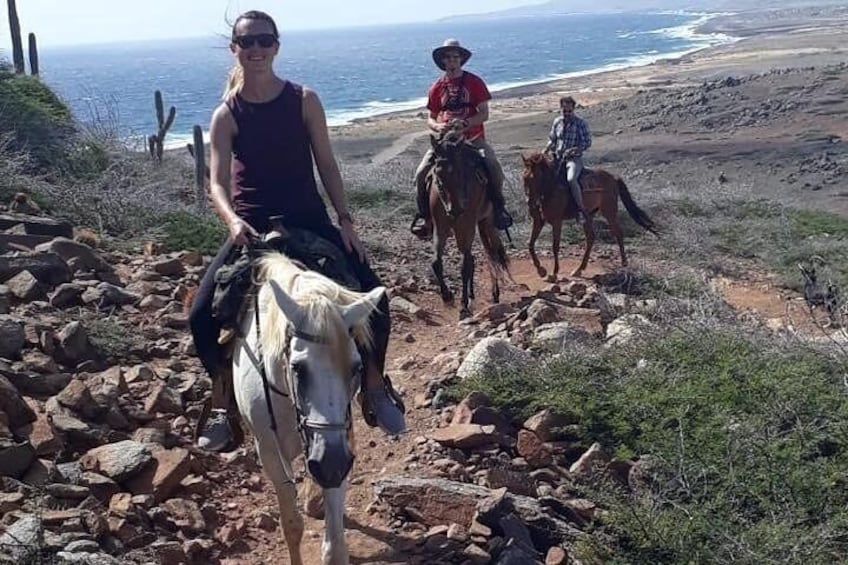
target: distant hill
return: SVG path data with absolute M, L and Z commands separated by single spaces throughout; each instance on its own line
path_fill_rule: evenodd
M 738 12 L 738 11 L 833 5 L 848 5 L 848 0 L 551 0 L 547 2 L 519 7 L 501 11 L 479 14 L 459 16 L 447 18 L 452 21 L 508 17 L 541 16 L 558 14 L 583 13 L 636 12 L 645 11 L 670 11 L 677 10 L 719 12 L 727 11 Z

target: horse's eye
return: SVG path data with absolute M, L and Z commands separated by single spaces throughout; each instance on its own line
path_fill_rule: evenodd
M 306 363 L 302 362 L 296 362 L 291 364 L 291 369 L 293 373 L 299 377 L 301 377 L 305 375 L 307 371 Z
M 364 367 L 363 363 L 359 362 L 355 364 L 354 364 L 352 368 L 352 375 L 357 376 L 361 376 L 364 372 Z

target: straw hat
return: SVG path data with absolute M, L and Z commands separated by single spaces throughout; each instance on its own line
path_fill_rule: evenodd
M 442 60 L 446 52 L 451 51 L 456 51 L 460 53 L 461 57 L 461 65 L 465 65 L 472 55 L 472 52 L 461 46 L 459 40 L 451 38 L 444 41 L 443 45 L 433 50 L 432 55 L 434 62 L 441 70 L 446 70 Z

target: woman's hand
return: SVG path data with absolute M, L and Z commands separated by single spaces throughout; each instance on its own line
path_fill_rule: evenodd
M 340 218 L 340 230 L 342 239 L 345 246 L 345 250 L 349 253 L 355 251 L 360 259 L 363 263 L 367 262 L 367 255 L 364 247 L 349 216 Z
M 237 217 L 230 222 L 228 226 L 231 239 L 235 245 L 246 245 L 251 238 L 258 238 L 259 234 L 255 229 L 242 219 Z

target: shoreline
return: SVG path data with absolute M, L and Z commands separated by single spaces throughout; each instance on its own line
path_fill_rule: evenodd
M 569 94 L 577 98 L 579 106 L 588 107 L 603 102 L 625 98 L 644 90 L 677 88 L 697 85 L 703 82 L 762 73 L 774 69 L 838 63 L 848 59 L 848 43 L 844 33 L 848 27 L 848 6 L 774 10 L 757 12 L 721 13 L 701 23 L 695 33 L 732 35 L 732 40 L 695 49 L 675 57 L 661 56 L 653 62 L 613 69 L 601 69 L 591 73 L 549 80 L 494 92 L 489 123 L 494 129 L 506 121 L 517 124 L 555 111 L 560 95 Z M 392 146 L 392 153 L 402 152 L 426 132 L 423 106 L 415 109 L 386 113 L 329 128 L 340 157 L 355 162 L 369 161 L 371 157 Z M 402 137 L 404 147 L 398 146 Z
M 493 85 L 492 90 L 493 100 L 501 100 L 519 96 L 526 96 L 545 91 L 546 86 L 559 82 L 597 76 L 655 64 L 664 61 L 673 61 L 704 50 L 733 43 L 741 39 L 727 34 L 722 31 L 712 31 L 704 26 L 715 19 L 729 15 L 728 12 L 705 13 L 701 12 L 685 12 L 694 20 L 679 26 L 654 30 L 653 33 L 672 32 L 686 35 L 691 38 L 692 46 L 680 51 L 635 56 L 625 61 L 609 63 L 599 67 L 560 73 L 543 78 L 519 81 L 500 87 Z M 363 125 L 397 117 L 417 114 L 425 109 L 426 97 L 422 97 L 395 103 L 399 108 L 344 120 L 340 123 L 330 123 L 328 126 L 331 132 L 353 126 Z M 166 144 L 166 150 L 184 149 L 185 143 L 191 142 L 192 136 L 189 132 L 184 134 L 170 134 L 175 140 Z M 367 105 L 360 109 L 349 113 L 367 113 Z M 328 122 L 334 121 L 331 117 Z
M 654 65 L 666 61 L 676 61 L 705 50 L 728 45 L 744 40 L 744 37 L 733 36 L 717 28 L 713 30 L 708 27 L 709 23 L 719 18 L 735 15 L 727 12 L 689 13 L 692 17 L 698 18 L 691 22 L 668 30 L 680 29 L 691 35 L 694 43 L 703 42 L 708 44 L 694 46 L 680 51 L 637 56 L 625 61 L 583 70 L 565 72 L 537 80 L 519 81 L 514 85 L 491 90 L 492 100 L 499 100 L 532 95 L 545 92 L 547 86 L 563 81 L 580 79 Z M 329 125 L 330 130 L 378 121 L 382 119 L 420 113 L 426 106 L 422 103 L 410 108 L 404 108 L 352 119 L 340 124 Z M 420 101 L 426 102 L 426 98 L 397 103 L 400 105 L 415 104 Z M 706 38 L 699 41 L 699 37 Z M 654 30 L 658 32 L 667 30 Z

